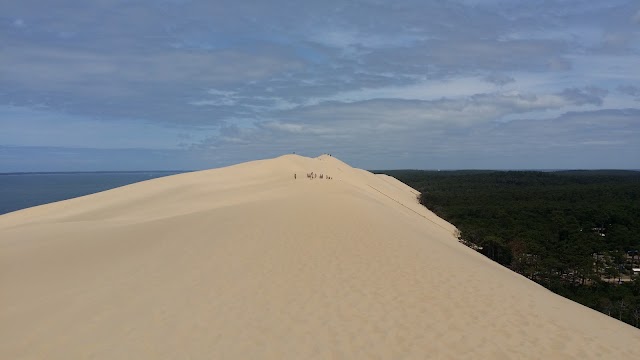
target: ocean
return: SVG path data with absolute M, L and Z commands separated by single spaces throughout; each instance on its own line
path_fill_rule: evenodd
M 147 171 L 143 172 L 81 172 L 59 173 L 0 173 L 0 215 L 22 209 L 91 194 L 142 181 L 182 173 L 186 171 Z

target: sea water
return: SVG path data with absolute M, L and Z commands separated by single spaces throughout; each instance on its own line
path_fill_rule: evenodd
M 59 173 L 22 173 L 0 174 L 0 214 L 49 203 L 73 198 L 107 190 L 118 187 L 155 178 L 177 174 L 185 171 L 153 171 L 151 172 L 93 172 Z

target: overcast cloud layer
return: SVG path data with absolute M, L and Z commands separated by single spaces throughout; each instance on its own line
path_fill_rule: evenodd
M 294 152 L 314 157 L 326 151 L 358 167 L 371 169 L 398 168 L 460 169 L 467 168 L 523 169 L 528 168 L 640 168 L 640 3 L 632 0 L 584 1 L 376 1 L 291 1 L 107 0 L 81 1 L 23 0 L 0 2 L 0 172 L 31 171 L 178 169 L 209 168 Z

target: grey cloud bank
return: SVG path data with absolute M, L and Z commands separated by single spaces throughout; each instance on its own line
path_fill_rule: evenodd
M 376 168 L 640 168 L 640 70 L 640 5 L 634 1 L 416 1 L 329 1 L 312 3 L 283 1 L 94 1 L 90 2 L 25 0 L 0 5 L 0 171 L 195 169 L 214 167 L 293 152 L 314 156 L 328 151 L 357 167 Z

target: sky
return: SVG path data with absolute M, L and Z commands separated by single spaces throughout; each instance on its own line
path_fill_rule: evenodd
M 582 1 L 570 0 L 486 1 L 370 0 L 348 1 L 99 0 L 0 0 L 0 172 L 31 171 L 60 171 L 206 169 L 295 152 L 309 157 L 328 152 L 355 167 L 370 169 L 588 169 L 601 168 L 640 169 L 640 2 L 633 0 Z

